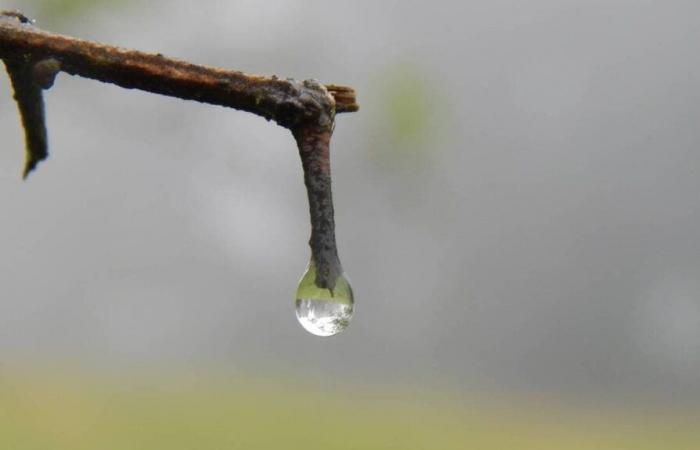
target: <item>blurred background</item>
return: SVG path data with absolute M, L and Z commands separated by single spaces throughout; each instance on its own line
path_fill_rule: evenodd
M 46 30 L 167 55 L 207 65 L 354 86 L 362 110 L 339 116 L 331 147 L 339 252 L 356 294 L 356 315 L 350 329 L 335 338 L 314 338 L 295 322 L 294 289 L 308 261 L 308 211 L 300 164 L 290 132 L 251 114 L 119 88 L 61 74 L 46 97 L 51 157 L 22 183 L 23 135 L 7 76 L 0 83 L 0 447 L 11 449 L 524 449 L 698 449 L 700 443 L 700 250 L 700 27 L 697 1 L 638 0 L 302 1 L 168 1 L 2 0 L 0 9 L 19 8 Z

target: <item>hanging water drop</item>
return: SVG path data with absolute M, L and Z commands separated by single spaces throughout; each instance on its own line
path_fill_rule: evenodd
M 306 331 L 317 336 L 327 337 L 340 333 L 348 327 L 353 315 L 354 303 L 352 289 L 348 280 L 342 273 L 336 278 L 333 290 L 318 287 L 316 283 L 316 267 L 312 261 L 301 279 L 296 294 L 296 315 L 299 322 Z

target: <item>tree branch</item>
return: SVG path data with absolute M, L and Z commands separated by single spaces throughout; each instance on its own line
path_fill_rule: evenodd
M 269 76 L 252 75 L 242 72 L 198 65 L 166 57 L 160 53 L 152 54 L 46 32 L 35 27 L 31 21 L 18 12 L 0 12 L 0 59 L 22 68 L 25 75 L 30 64 L 35 83 L 46 88 L 44 84 L 33 65 L 41 61 L 56 61 L 60 71 L 113 84 L 130 89 L 137 89 L 169 96 L 233 108 L 253 113 L 291 129 L 307 124 L 316 124 L 333 119 L 336 113 L 353 112 L 358 110 L 354 91 L 351 87 L 321 84 L 312 80 L 300 81 Z M 33 145 L 28 141 L 28 153 Z M 34 165 L 41 158 L 34 157 Z M 27 120 L 22 117 L 26 128 Z
M 165 57 L 161 54 L 150 54 L 46 32 L 33 26 L 33 22 L 20 12 L 0 12 L 0 58 L 4 61 L 12 83 L 25 130 L 27 155 L 24 177 L 48 154 L 42 90 L 51 87 L 57 74 L 63 72 L 135 89 L 244 110 L 261 116 L 291 130 L 298 146 L 307 188 L 312 229 L 310 244 L 313 262 L 317 270 L 315 284 L 320 288 L 333 290 L 342 270 L 336 246 L 330 170 L 330 143 L 336 113 L 353 112 L 359 109 L 353 88 L 334 85 L 323 85 L 314 80 L 301 81 L 254 75 L 241 72 L 202 66 Z

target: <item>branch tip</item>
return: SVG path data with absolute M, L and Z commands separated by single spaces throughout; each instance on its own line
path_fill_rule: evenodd
M 17 103 L 20 116 L 25 133 L 26 161 L 23 175 L 25 179 L 36 167 L 38 163 L 48 157 L 47 135 L 42 88 L 35 80 L 33 76 L 35 64 L 31 61 L 5 59 L 4 61 L 14 92 L 14 97 Z

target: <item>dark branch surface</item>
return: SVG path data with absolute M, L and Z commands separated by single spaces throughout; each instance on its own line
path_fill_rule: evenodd
M 308 197 L 312 230 L 309 242 L 312 253 L 312 259 L 316 266 L 316 286 L 334 291 L 336 278 L 342 274 L 342 267 L 338 256 L 335 235 L 334 210 L 332 198 L 330 166 L 330 143 L 332 131 L 332 126 L 305 126 L 291 130 L 297 142 L 304 171 L 304 179 L 307 191 Z

